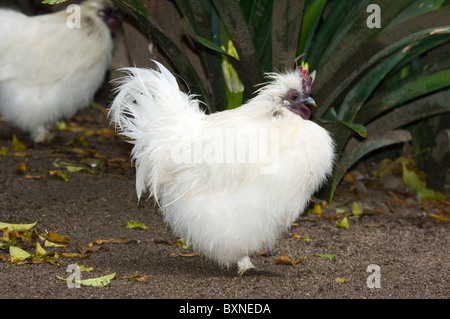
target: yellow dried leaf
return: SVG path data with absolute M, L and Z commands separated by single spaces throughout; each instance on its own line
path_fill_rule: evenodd
M 59 244 L 51 242 L 47 240 L 45 240 L 44 245 L 44 247 L 65 247 L 67 246 L 63 244 Z
M 300 257 L 295 260 L 294 261 L 290 259 L 287 255 L 282 255 L 278 257 L 274 257 L 274 262 L 277 264 L 290 265 L 294 265 L 300 262 L 304 261 L 305 258 L 300 258 Z
M 87 256 L 82 254 L 76 253 L 66 253 L 62 252 L 60 255 L 61 257 L 66 258 L 84 258 Z
M 15 169 L 13 169 L 15 173 L 23 174 L 26 170 L 26 162 L 23 162 L 13 168 Z
M 341 283 L 345 283 L 349 281 L 345 278 L 341 277 L 338 277 L 334 279 L 336 282 Z
M 321 208 L 320 204 L 314 204 L 312 211 L 314 213 L 318 215 L 322 214 L 321 213 Z
M 132 281 L 136 281 L 143 282 L 148 280 L 148 276 L 142 276 L 138 274 L 136 274 L 131 276 L 118 278 L 121 280 Z
M 49 241 L 59 243 L 70 243 L 70 241 L 68 237 L 60 235 L 56 233 L 51 232 L 46 234 L 46 237 Z
M 13 135 L 12 140 L 8 142 L 11 146 L 11 151 L 16 152 L 26 151 L 27 149 L 27 147 L 19 141 L 19 139 L 15 136 L 17 135 Z
M 176 258 L 177 257 L 193 257 L 198 255 L 198 253 L 182 254 L 178 254 L 172 253 L 171 252 L 170 257 Z
M 131 242 L 136 240 L 129 238 L 109 238 L 111 239 L 103 240 L 96 240 L 87 244 L 88 247 L 92 247 L 95 244 L 99 245 L 107 243 L 123 244 Z
M 36 242 L 35 249 L 35 255 L 38 256 L 46 256 L 48 254 L 46 250 L 42 248 L 42 247 L 39 242 Z
M 67 174 L 65 174 L 58 170 L 51 170 L 53 171 L 48 171 L 48 174 L 51 176 L 56 176 L 62 179 L 66 182 L 70 181 L 69 180 L 69 178 Z

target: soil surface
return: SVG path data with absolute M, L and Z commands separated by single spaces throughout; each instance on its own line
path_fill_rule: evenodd
M 57 265 L 46 262 L 22 264 L 8 261 L 9 253 L 7 249 L 0 249 L 0 276 L 1 298 L 182 298 L 258 298 L 268 299 L 339 298 L 450 298 L 449 224 L 431 216 L 449 216 L 449 203 L 432 203 L 422 202 L 402 184 L 395 172 L 383 174 L 383 178 L 374 176 L 375 165 L 360 165 L 341 184 L 331 205 L 323 205 L 320 215 L 312 212 L 302 215 L 289 231 L 281 238 L 274 252 L 262 252 L 251 258 L 257 269 L 238 277 L 235 269 L 222 269 L 202 255 L 193 255 L 194 250 L 175 245 L 177 240 L 165 224 L 151 199 L 136 201 L 134 168 L 129 165 L 130 145 L 114 134 L 104 114 L 105 109 L 101 107 L 84 109 L 69 122 L 66 130 L 56 131 L 54 142 L 44 145 L 33 145 L 26 134 L 0 121 L 0 148 L 9 147 L 13 134 L 27 147 L 25 151 L 9 151 L 0 157 L 0 223 L 31 223 L 38 221 L 35 228 L 39 234 L 56 233 L 68 237 L 70 241 L 65 248 L 43 247 L 49 252 L 58 251 Z M 83 286 L 69 289 L 66 282 L 56 277 L 68 278 L 71 273 L 66 272 L 68 265 L 75 264 L 94 268 L 89 272 L 81 272 L 81 279 L 95 278 L 115 273 L 115 278 L 104 287 Z M 93 241 L 128 238 L 129 240 L 90 245 L 103 248 L 82 251 Z M 34 255 L 35 240 L 29 243 L 16 239 L 16 244 Z M 126 228 L 127 221 L 136 221 L 147 225 L 147 230 Z M 274 261 L 284 254 L 295 264 L 285 265 Z M 83 254 L 84 258 L 61 258 L 62 252 Z M 345 214 L 349 224 L 348 228 L 335 227 Z M 354 201 L 362 210 L 361 215 L 350 214 Z M 68 182 L 55 175 L 56 169 L 67 175 Z M 367 271 L 370 264 L 378 266 L 379 273 Z M 68 172 L 69 164 L 86 170 Z M 375 278 L 379 274 L 380 287 L 369 288 L 376 283 Z M 137 280 L 123 279 L 137 274 Z

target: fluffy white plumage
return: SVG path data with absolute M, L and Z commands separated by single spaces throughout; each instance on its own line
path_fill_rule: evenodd
M 80 109 L 87 106 L 100 86 L 111 61 L 113 42 L 108 26 L 112 26 L 110 18 L 101 10 L 113 6 L 109 0 L 87 0 L 80 5 L 81 18 L 80 28 L 70 28 L 66 21 L 72 22 L 73 12 L 64 10 L 54 13 L 30 17 L 12 10 L 0 9 L 0 115 L 9 123 L 31 134 L 32 139 L 36 142 L 45 142 L 50 136 L 46 128 L 57 120 L 70 118 Z
M 312 101 L 309 97 L 311 82 L 308 74 L 301 69 L 283 74 L 270 74 L 271 82 L 258 90 L 258 95 L 239 108 L 207 115 L 199 108 L 199 101 L 193 96 L 181 92 L 175 78 L 164 66 L 156 62 L 159 70 L 127 68 L 128 75 L 121 80 L 109 114 L 117 129 L 133 143 L 132 155 L 136 169 L 136 189 L 139 198 L 145 191 L 154 196 L 160 207 L 165 220 L 177 235 L 192 243 L 195 249 L 205 254 L 223 266 L 237 265 L 241 274 L 253 266 L 248 256 L 262 249 L 272 249 L 280 236 L 304 210 L 311 196 L 323 183 L 331 172 L 333 163 L 333 142 L 326 130 L 309 120 L 305 104 Z M 251 157 L 255 149 L 268 156 Z M 250 141 L 241 148 L 235 146 L 244 139 Z M 239 155 L 244 155 L 245 161 L 238 161 Z

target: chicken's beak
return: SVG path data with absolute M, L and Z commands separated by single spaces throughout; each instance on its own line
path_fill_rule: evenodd
M 318 106 L 316 103 L 313 98 L 309 97 L 304 101 L 304 104 L 309 106 L 310 105 L 315 107 L 319 107 Z

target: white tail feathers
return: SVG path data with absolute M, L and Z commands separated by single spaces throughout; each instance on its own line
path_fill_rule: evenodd
M 175 138 L 171 134 L 176 127 L 177 131 L 192 120 L 205 115 L 199 108 L 199 102 L 191 95 L 181 92 L 175 78 L 163 65 L 154 61 L 159 70 L 135 68 L 124 68 L 128 75 L 117 81 L 119 85 L 115 90 L 117 94 L 109 111 L 109 117 L 115 124 L 118 131 L 130 141 L 134 146 L 131 154 L 136 166 L 136 187 L 138 199 L 145 190 L 157 198 L 160 162 L 166 160 L 165 156 L 168 140 Z

